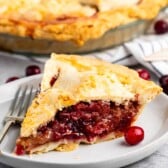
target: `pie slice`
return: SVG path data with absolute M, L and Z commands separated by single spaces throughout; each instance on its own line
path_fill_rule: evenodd
M 17 139 L 15 151 L 18 155 L 20 150 L 27 154 L 52 151 L 52 150 L 65 151 L 74 150 L 80 143 L 93 144 L 102 141 L 114 139 L 123 135 L 124 131 L 134 123 L 142 110 L 145 104 L 149 102 L 163 90 L 151 81 L 142 80 L 135 71 L 123 66 L 108 63 L 94 58 L 71 55 L 62 55 L 52 54 L 51 58 L 47 61 L 41 85 L 41 91 L 33 101 L 28 110 L 25 118 L 21 127 L 20 137 Z

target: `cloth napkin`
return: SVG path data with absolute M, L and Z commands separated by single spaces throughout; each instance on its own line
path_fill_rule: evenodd
M 135 40 L 131 43 L 129 43 L 125 44 L 125 46 L 132 54 L 138 62 L 146 67 L 152 71 L 158 76 L 160 76 L 168 74 L 168 36 L 166 35 L 162 37 L 158 36 L 157 37 L 155 36 L 143 37 Z M 144 60 L 151 56 L 156 58 L 156 59 L 160 57 L 161 58 L 165 57 L 164 58 L 166 59 L 155 61 L 146 61 Z
M 138 63 L 144 66 L 152 71 L 156 75 L 159 77 L 163 75 L 167 75 L 168 73 L 168 33 L 167 33 L 163 35 L 156 35 L 154 32 L 154 24 L 157 20 L 162 19 L 168 22 L 168 9 L 167 9 L 160 13 L 151 26 L 147 32 L 147 34 L 135 39 L 132 41 L 126 43 L 114 49 L 111 49 L 100 52 L 93 53 L 91 54 L 98 58 L 105 60 L 109 62 L 126 65 L 126 66 L 130 66 L 138 64 Z M 155 58 L 153 59 L 149 59 L 151 56 Z M 158 58 L 162 58 L 163 59 L 158 59 Z
M 165 35 L 152 35 L 142 36 L 130 42 L 126 43 L 123 45 L 118 47 L 118 48 L 106 50 L 101 52 L 98 52 L 91 54 L 97 58 L 108 61 L 109 62 L 126 65 L 127 66 L 132 66 L 138 64 L 138 63 L 144 66 L 149 69 L 157 75 L 159 77 L 168 74 L 168 36 L 167 34 Z M 148 60 L 151 56 L 154 57 L 154 61 L 146 61 L 147 58 Z M 164 56 L 164 60 L 160 59 L 158 58 L 163 58 Z M 167 60 L 165 59 L 167 56 Z

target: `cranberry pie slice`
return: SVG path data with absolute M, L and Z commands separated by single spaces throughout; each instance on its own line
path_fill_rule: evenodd
M 65 151 L 73 150 L 81 143 L 93 144 L 102 141 L 110 140 L 122 136 L 124 131 L 133 124 L 142 110 L 145 104 L 149 102 L 163 90 L 151 81 L 142 80 L 135 71 L 123 66 L 108 63 L 94 58 L 71 55 L 60 55 L 52 54 L 51 59 L 47 61 L 41 85 L 41 91 L 33 101 L 28 110 L 21 127 L 20 137 L 17 139 L 15 151 L 18 155 L 20 150 L 26 153 L 30 153 L 47 152 L 52 150 Z

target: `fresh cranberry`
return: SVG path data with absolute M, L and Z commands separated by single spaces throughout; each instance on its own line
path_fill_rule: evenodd
M 149 72 L 145 69 L 138 69 L 137 71 L 140 77 L 145 80 L 149 80 L 151 78 Z
M 6 80 L 6 83 L 8 83 L 19 79 L 19 77 L 15 76 L 13 77 L 11 77 Z
M 135 145 L 141 142 L 144 138 L 144 131 L 141 127 L 135 126 L 131 126 L 133 127 L 129 127 L 125 132 L 124 137 L 126 142 L 130 145 Z
M 19 145 L 17 145 L 15 151 L 15 152 L 17 155 L 21 155 L 25 154 L 25 150 L 24 150 L 23 146 Z
M 162 76 L 159 80 L 160 84 L 163 89 L 163 90 L 167 95 L 168 93 L 168 75 L 166 75 Z
M 158 20 L 155 24 L 154 27 L 155 33 L 158 34 L 163 34 L 167 32 L 168 32 L 168 23 L 166 21 L 162 20 Z
M 41 73 L 41 70 L 39 66 L 35 65 L 31 65 L 27 67 L 26 70 L 26 76 L 29 76 L 39 74 Z

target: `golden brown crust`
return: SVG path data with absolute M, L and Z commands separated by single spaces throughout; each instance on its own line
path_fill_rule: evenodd
M 70 14 L 65 14 L 62 10 L 63 14 L 59 15 L 59 13 L 50 13 L 49 1 L 39 0 L 39 2 L 43 1 L 45 5 L 38 7 L 39 4 L 35 5 L 27 11 L 23 11 L 27 4 L 24 7 L 25 0 L 20 0 L 18 4 L 14 0 L 13 4 L 11 1 L 7 0 L 8 2 L 1 0 L 0 2 L 1 6 L 0 11 L 0 32 L 10 34 L 16 35 L 24 37 L 29 37 L 37 39 L 49 39 L 62 41 L 66 41 L 70 40 L 74 41 L 80 45 L 82 45 L 90 39 L 100 38 L 105 32 L 118 26 L 126 24 L 136 20 L 143 19 L 151 19 L 155 17 L 158 13 L 161 8 L 167 5 L 167 0 L 144 0 L 140 3 L 134 6 L 122 7 L 106 11 L 98 12 L 96 15 L 94 9 L 87 7 L 81 7 L 75 12 L 70 11 Z M 24 8 L 21 12 L 18 8 Z M 89 16 L 85 15 L 89 12 Z M 45 3 L 48 2 L 47 5 Z
M 38 96 L 33 102 L 29 109 L 25 118 L 22 124 L 21 133 L 21 137 L 27 137 L 33 134 L 35 135 L 38 128 L 43 125 L 47 124 L 49 121 L 53 120 L 58 110 L 61 110 L 66 107 L 76 104 L 81 101 L 103 100 L 112 101 L 121 104 L 125 103 L 128 101 L 136 99 L 138 94 L 138 100 L 142 107 L 162 91 L 160 87 L 155 84 L 151 81 L 146 81 L 140 78 L 136 72 L 126 67 L 120 65 L 116 65 L 101 61 L 94 58 L 77 56 L 73 55 L 61 55 L 52 54 L 51 59 L 46 63 L 44 75 L 41 85 L 41 92 Z M 51 83 L 51 79 L 56 76 L 56 81 Z

